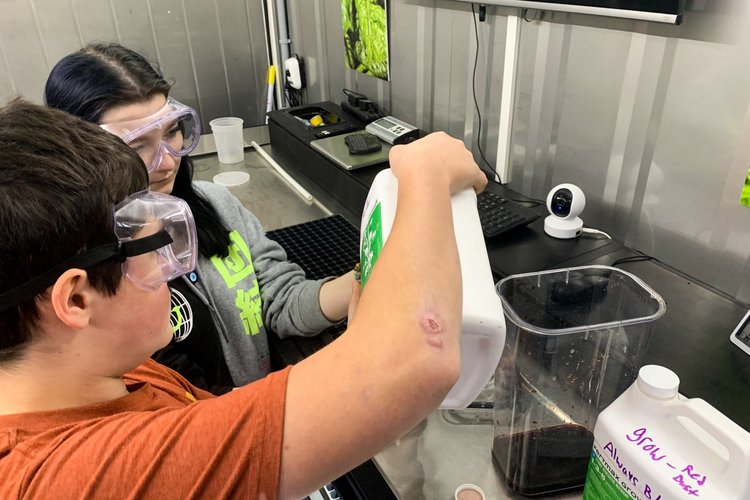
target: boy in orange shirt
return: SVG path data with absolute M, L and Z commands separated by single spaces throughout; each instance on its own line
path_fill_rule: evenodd
M 196 498 L 298 498 L 365 461 L 415 425 L 437 407 L 457 379 L 460 369 L 461 278 L 451 219 L 450 195 L 471 185 L 480 190 L 486 182 L 463 143 L 440 133 L 392 150 L 390 162 L 399 183 L 398 211 L 393 229 L 347 331 L 331 345 L 298 364 L 217 398 L 188 384 L 182 377 L 148 358 L 170 340 L 168 281 L 189 270 L 196 256 L 193 217 L 180 199 L 147 191 L 148 175 L 138 154 L 112 134 L 61 112 L 17 101 L 0 110 L 0 257 L 0 498 L 143 497 Z

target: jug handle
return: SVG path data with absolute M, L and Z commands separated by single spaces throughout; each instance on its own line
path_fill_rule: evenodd
M 731 481 L 739 483 L 734 485 L 739 487 L 738 492 L 747 492 L 750 486 L 750 476 L 747 475 L 747 471 L 750 466 L 750 437 L 745 430 L 707 402 L 699 398 L 693 398 L 686 400 L 677 400 L 666 404 L 665 411 L 671 415 L 687 417 L 692 420 L 710 434 L 729 451 L 729 457 L 728 466 L 724 475 L 730 477 Z

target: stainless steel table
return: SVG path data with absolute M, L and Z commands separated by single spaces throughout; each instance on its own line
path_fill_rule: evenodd
M 492 426 L 488 423 L 453 423 L 460 420 L 470 421 L 472 412 L 476 412 L 478 420 L 485 421 L 491 418 L 491 410 L 467 410 L 459 411 L 461 418 L 453 417 L 448 410 L 438 410 L 416 428 L 375 457 L 374 461 L 393 490 L 403 499 L 452 500 L 456 488 L 464 483 L 474 483 L 484 490 L 487 499 L 515 499 L 528 498 L 514 493 L 505 486 L 492 463 L 491 454 Z M 541 495 L 534 498 L 581 499 L 580 489 L 566 493 Z
M 284 179 L 274 171 L 266 160 L 248 144 L 253 141 L 259 144 L 268 143 L 268 135 L 265 126 L 244 130 L 246 146 L 243 162 L 235 164 L 220 164 L 213 148 L 213 139 L 210 134 L 201 137 L 201 147 L 192 155 L 194 163 L 194 180 L 213 181 L 214 176 L 221 173 L 237 171 L 248 173 L 250 177 L 248 183 L 228 188 L 262 223 L 266 231 L 313 220 L 330 215 L 331 212 L 314 201 L 310 202 L 298 195 Z

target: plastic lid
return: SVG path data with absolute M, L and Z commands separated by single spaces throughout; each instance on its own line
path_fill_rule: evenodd
M 213 182 L 217 184 L 229 187 L 241 185 L 248 182 L 250 178 L 249 174 L 245 172 L 235 171 L 231 171 L 229 172 L 225 172 L 218 174 L 213 177 Z
M 679 387 L 679 378 L 676 373 L 662 366 L 656 365 L 647 365 L 640 368 L 637 380 L 637 384 L 640 390 L 647 396 L 657 399 L 671 399 L 677 396 Z
M 479 486 L 470 483 L 466 483 L 461 485 L 456 489 L 455 494 L 455 500 L 485 500 L 485 494 L 483 490 Z

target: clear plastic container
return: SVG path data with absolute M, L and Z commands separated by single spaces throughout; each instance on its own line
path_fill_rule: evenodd
M 234 164 L 242 162 L 244 157 L 243 119 L 235 117 L 224 117 L 214 119 L 209 122 L 216 145 L 219 162 L 223 164 Z
M 506 345 L 495 375 L 492 454 L 494 464 L 510 489 L 525 495 L 534 495 L 583 486 L 594 440 L 593 431 L 598 414 L 628 388 L 637 376 L 654 321 L 664 314 L 666 308 L 663 299 L 640 279 L 622 270 L 604 266 L 588 266 L 510 276 L 496 284 L 506 318 Z

